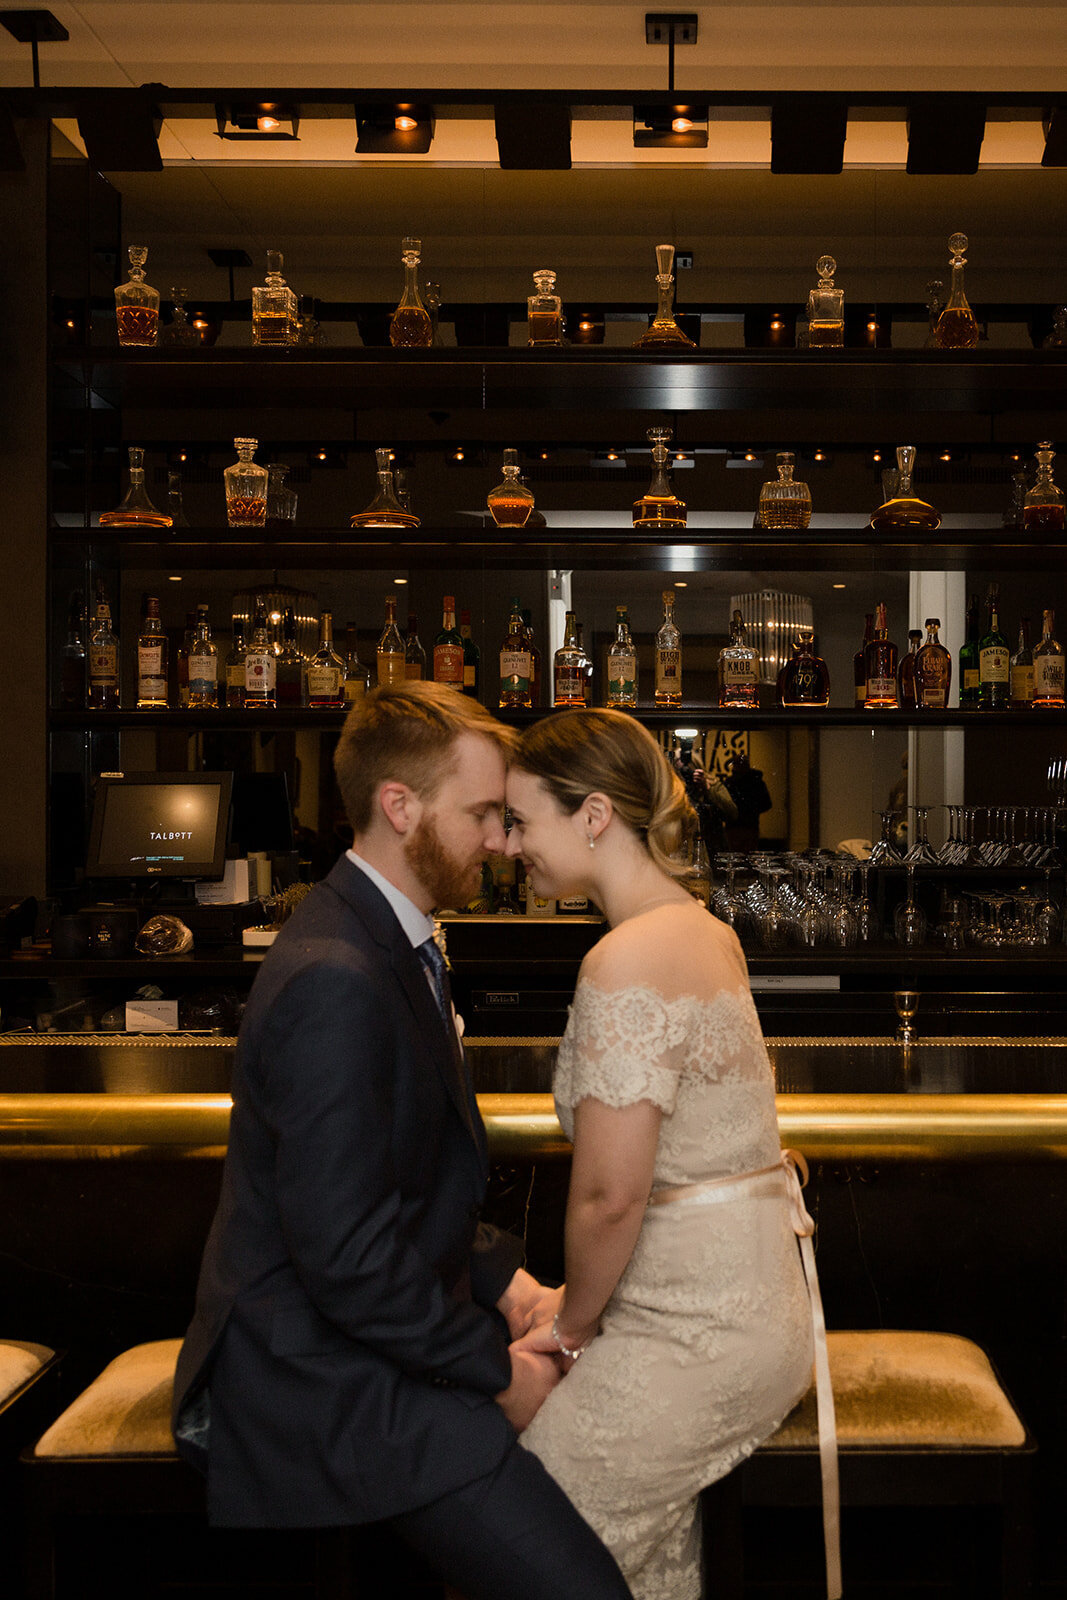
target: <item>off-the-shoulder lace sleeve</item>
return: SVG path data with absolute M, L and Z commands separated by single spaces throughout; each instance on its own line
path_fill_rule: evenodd
M 588 1096 L 617 1109 L 646 1099 L 669 1116 L 675 1109 L 686 1029 L 684 1009 L 662 997 L 655 989 L 646 986 L 604 991 L 585 979 L 577 986 L 567 1029 L 559 1048 L 554 1088 L 557 1105 L 572 1108 Z

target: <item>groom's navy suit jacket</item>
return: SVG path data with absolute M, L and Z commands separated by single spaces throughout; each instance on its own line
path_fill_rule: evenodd
M 227 1525 L 327 1525 L 380 1519 L 425 1503 L 495 1468 L 516 1437 L 493 1397 L 511 1381 L 505 1325 L 492 1308 L 522 1259 L 518 1241 L 478 1223 L 488 1173 L 485 1135 L 458 1046 L 439 1011 L 424 968 L 386 900 L 365 874 L 343 857 L 286 924 L 256 978 L 238 1039 L 229 1144 L 220 1203 L 205 1252 L 194 1315 L 178 1361 L 174 1414 L 181 1452 L 207 1472 L 211 1520 Z

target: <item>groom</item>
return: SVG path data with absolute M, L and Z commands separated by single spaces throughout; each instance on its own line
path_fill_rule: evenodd
M 447 972 L 432 940 L 434 907 L 463 905 L 475 893 L 484 859 L 506 846 L 501 817 L 510 733 L 475 702 L 441 686 L 421 682 L 377 690 L 348 715 L 334 760 L 355 845 L 301 904 L 268 954 L 253 987 L 236 1048 L 230 1135 L 221 1200 L 205 1253 L 195 1311 L 177 1366 L 174 1418 L 179 1450 L 206 1472 L 211 1520 L 230 1526 L 324 1526 L 386 1521 L 470 1600 L 624 1600 L 629 1592 L 612 1558 L 542 1467 L 516 1440 L 559 1376 L 551 1359 L 508 1348 L 535 1318 L 543 1290 L 521 1267 L 519 1241 L 478 1222 L 488 1173 L 485 1137 L 454 1023 Z

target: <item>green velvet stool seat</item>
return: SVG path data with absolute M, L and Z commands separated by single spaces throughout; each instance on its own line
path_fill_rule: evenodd
M 1029 1588 L 1031 1555 L 1030 1477 L 1034 1444 L 984 1352 L 971 1341 L 955 1335 L 907 1331 L 831 1331 L 827 1336 L 836 1417 L 842 1510 L 855 1507 L 989 1507 L 1000 1516 L 1000 1561 L 995 1571 L 986 1572 L 990 1592 L 1018 1600 Z M 821 1491 L 814 1387 L 770 1439 L 736 1471 L 703 1494 L 707 1565 L 704 1590 L 709 1597 L 740 1597 L 745 1579 L 740 1512 L 746 1507 L 819 1506 Z M 845 1594 L 849 1588 L 847 1536 L 844 1551 Z

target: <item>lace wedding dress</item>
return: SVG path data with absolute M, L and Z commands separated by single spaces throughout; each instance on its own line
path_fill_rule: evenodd
M 699 1600 L 700 1530 L 696 1498 L 701 1488 L 722 1476 L 772 1433 L 809 1386 L 812 1362 L 811 1314 L 781 1172 L 649 1205 L 634 1252 L 603 1314 L 601 1334 L 550 1396 L 520 1441 L 535 1452 L 616 1557 L 637 1600 Z M 656 982 L 607 989 L 581 976 L 558 1055 L 554 1090 L 559 1120 L 571 1138 L 574 1107 L 587 1096 L 615 1109 L 647 1099 L 663 1112 L 652 1191 L 773 1168 L 780 1158 L 773 1079 L 739 946 L 732 933 L 715 923 L 714 988 L 707 981 L 708 964 L 683 960 L 665 982 L 660 959 L 651 962 Z

